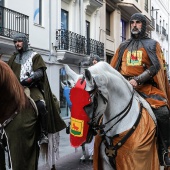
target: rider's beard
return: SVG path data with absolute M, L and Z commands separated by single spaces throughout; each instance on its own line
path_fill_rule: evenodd
M 23 51 L 23 47 L 21 46 L 16 46 L 16 50 L 20 53 L 24 52 Z
M 134 27 L 131 31 L 132 34 L 136 34 L 135 35 L 140 33 L 141 31 L 141 29 L 135 28 Z

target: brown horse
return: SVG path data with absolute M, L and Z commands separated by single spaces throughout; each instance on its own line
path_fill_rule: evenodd
M 39 149 L 38 142 L 38 133 L 39 129 L 38 122 L 38 115 L 34 107 L 31 99 L 28 98 L 24 92 L 24 88 L 20 84 L 13 72 L 8 65 L 4 62 L 0 60 L 0 169 L 5 170 L 5 167 L 8 166 L 13 170 L 36 170 L 38 166 Z M 8 155 L 8 159 L 5 159 L 5 155 Z M 4 153 L 7 152 L 7 154 Z

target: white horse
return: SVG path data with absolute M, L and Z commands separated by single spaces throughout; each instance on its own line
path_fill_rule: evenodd
M 100 62 L 86 69 L 84 75 L 77 75 L 74 71 L 70 69 L 68 65 L 65 65 L 66 73 L 73 79 L 76 84 L 78 79 L 82 79 L 82 81 L 86 81 L 86 85 L 85 89 L 89 94 L 89 99 L 91 102 L 89 105 L 84 107 L 85 110 L 91 120 L 89 129 L 93 129 L 97 131 L 98 134 L 95 139 L 95 146 L 94 151 L 93 164 L 94 170 L 111 170 L 115 169 L 120 170 L 159 170 L 160 168 L 157 150 L 155 134 L 156 132 L 156 120 L 154 115 L 148 103 L 135 92 L 133 88 L 127 80 L 118 72 L 108 64 L 105 62 Z

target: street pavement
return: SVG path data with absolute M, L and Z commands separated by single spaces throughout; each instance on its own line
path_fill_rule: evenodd
M 88 153 L 86 150 L 87 155 L 86 156 L 86 160 L 83 162 L 80 161 L 80 157 L 82 156 L 82 152 L 81 147 L 77 148 L 72 147 L 70 144 L 70 141 L 68 133 L 67 135 L 65 129 L 60 132 L 60 137 L 59 154 L 59 160 L 57 162 L 56 170 L 92 170 L 92 161 L 89 161 L 88 158 Z M 66 124 L 68 124 L 69 120 L 70 119 L 65 119 Z
M 92 167 L 92 161 L 89 161 L 87 156 L 86 158 L 87 159 L 83 162 L 80 161 L 80 157 L 82 156 L 81 150 L 77 151 L 79 152 L 72 153 L 63 157 L 61 157 L 58 161 L 57 165 L 56 170 L 90 170 L 94 169 Z
M 53 170 L 92 170 L 92 161 L 89 161 L 88 158 L 89 158 L 87 148 L 86 151 L 86 160 L 83 162 L 80 161 L 80 159 L 82 155 L 82 151 L 81 147 L 77 148 L 75 148 L 70 145 L 70 141 L 69 136 L 70 135 L 66 134 L 66 130 L 65 129 L 60 132 L 59 153 L 59 158 L 57 162 L 56 169 L 51 169 Z M 48 164 L 42 165 L 41 164 L 43 161 L 40 159 L 40 165 L 38 169 L 39 170 L 51 170 Z M 70 119 L 65 119 L 66 124 L 68 124 L 69 120 Z M 7 167 L 6 166 L 6 170 L 12 170 Z M 8 160 L 6 154 L 6 162 Z

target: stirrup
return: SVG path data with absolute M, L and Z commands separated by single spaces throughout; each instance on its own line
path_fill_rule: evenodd
M 169 167 L 170 167 L 170 158 L 168 154 L 170 153 L 170 152 L 166 151 L 163 153 L 163 160 L 164 166 Z

